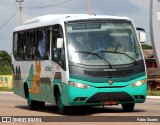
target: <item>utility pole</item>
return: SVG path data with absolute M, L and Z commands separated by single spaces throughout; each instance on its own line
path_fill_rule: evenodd
M 88 0 L 88 14 L 91 15 L 91 4 L 90 0 Z
M 18 1 L 19 7 L 19 12 L 20 20 L 20 24 L 21 26 L 23 21 L 22 18 L 22 10 L 21 3 L 25 0 L 16 0 L 17 3 Z

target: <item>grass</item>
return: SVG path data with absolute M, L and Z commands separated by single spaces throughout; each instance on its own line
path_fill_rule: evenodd
M 0 87 L 0 91 L 7 91 L 12 92 L 14 90 L 12 88 L 6 87 Z
M 152 96 L 160 96 L 160 89 L 159 91 L 157 90 L 152 90 L 151 92 L 151 90 L 147 92 L 147 95 Z

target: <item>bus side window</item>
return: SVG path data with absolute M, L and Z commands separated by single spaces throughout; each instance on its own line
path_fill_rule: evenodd
M 47 30 L 46 35 L 46 40 L 45 49 L 45 53 L 46 59 L 49 59 L 50 57 L 50 30 Z
M 16 59 L 18 60 L 22 60 L 23 58 L 23 51 L 22 47 L 23 43 L 23 33 L 18 33 L 17 37 L 17 41 L 16 46 L 17 52 L 16 57 L 17 55 Z M 15 40 L 15 42 L 16 42 L 16 41 Z
M 35 57 L 36 59 L 40 58 L 39 50 L 38 49 L 38 45 L 40 37 L 40 31 L 38 30 L 36 30 L 35 35 L 36 33 L 35 38 Z
M 49 50 L 47 49 L 48 43 L 49 42 L 51 41 L 47 41 L 51 39 L 47 37 L 49 37 L 47 32 L 45 31 L 47 30 L 43 30 L 41 31 L 37 31 L 37 42 L 36 46 L 37 56 L 38 58 L 44 60 L 48 60 L 49 58 L 48 59 Z
M 63 38 L 63 36 L 62 27 L 59 25 L 55 25 L 53 28 L 52 34 L 53 32 L 52 39 L 52 60 L 53 60 L 59 64 L 64 70 L 66 70 L 65 59 L 65 49 L 64 48 L 60 49 L 57 49 L 57 39 L 59 38 Z
M 57 58 L 58 60 L 58 50 L 56 46 L 57 46 L 56 43 L 57 38 L 58 37 L 54 36 L 54 33 L 53 36 L 52 41 L 53 39 L 52 46 L 52 58 L 53 60 L 58 61 Z
M 24 60 L 24 47 L 25 43 L 24 39 L 25 41 L 24 37 L 24 33 L 20 33 L 19 38 L 20 36 L 19 41 L 19 58 L 20 60 Z
M 13 55 L 16 60 L 17 60 L 17 50 L 18 44 L 17 46 L 18 38 L 18 33 L 14 33 L 14 37 L 13 41 L 14 39 L 13 43 L 14 41 L 13 46 Z
M 32 31 L 28 32 L 27 33 L 26 42 L 25 46 L 25 50 L 26 56 L 25 55 L 26 59 L 32 60 L 34 58 L 33 54 L 34 56 L 33 52 L 33 48 L 34 38 L 34 32 Z
M 22 32 L 18 33 L 16 33 L 14 34 L 14 38 L 13 53 L 16 60 L 24 60 L 24 46 L 25 42 L 24 33 Z

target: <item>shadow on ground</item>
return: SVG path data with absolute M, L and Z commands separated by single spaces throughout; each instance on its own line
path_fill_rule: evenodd
M 103 109 L 103 106 L 94 106 L 92 107 L 70 107 L 67 112 L 66 115 L 71 116 L 80 116 L 84 115 L 82 116 L 87 115 L 85 116 L 89 115 L 88 116 L 90 115 L 104 113 L 114 113 L 116 114 L 121 113 L 125 113 L 127 112 L 124 112 L 122 108 L 119 106 L 105 106 Z M 42 112 L 44 113 L 57 114 L 58 116 L 58 112 L 57 107 L 50 104 L 46 104 L 46 105 L 44 109 L 34 110 L 32 111 Z M 27 105 L 18 105 L 14 107 L 18 108 L 23 109 L 25 110 L 29 110 L 28 111 L 30 110 Z M 133 112 L 128 112 L 128 113 L 132 113 L 134 116 L 134 113 L 141 112 L 146 112 L 145 110 L 137 109 L 136 110 L 136 106 Z

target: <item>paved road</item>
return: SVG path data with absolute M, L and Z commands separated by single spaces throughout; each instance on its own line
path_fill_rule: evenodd
M 114 120 L 112 116 L 135 116 L 138 118 L 142 118 L 140 117 L 146 116 L 150 118 L 158 118 L 155 116 L 159 116 L 159 121 L 160 119 L 160 100 L 158 99 L 149 99 L 151 98 L 147 99 L 145 103 L 141 104 L 136 104 L 135 109 L 133 112 L 128 113 L 123 111 L 121 107 L 121 105 L 115 106 L 106 106 L 103 110 L 103 107 L 102 106 L 96 107 L 94 107 L 87 111 L 83 111 L 83 109 L 75 109 L 77 110 L 70 113 L 65 117 L 72 116 L 77 116 L 80 118 L 78 119 L 79 121 L 81 117 L 87 116 L 89 119 L 89 116 L 106 116 L 104 117 L 98 117 L 101 118 L 110 118 L 113 120 Z M 50 104 L 46 104 L 46 105 L 45 109 L 34 111 L 28 109 L 26 100 L 12 93 L 4 93 L 0 92 L 0 116 L 60 116 L 57 112 L 57 108 L 54 106 Z M 120 117 L 114 117 L 119 119 L 119 121 L 122 121 L 128 119 L 128 117 L 124 117 L 124 119 Z M 154 124 L 160 124 L 156 122 L 155 122 Z M 129 119 L 132 119 L 132 117 L 129 117 Z M 93 119 L 95 118 L 93 117 L 92 117 Z M 139 122 L 138 122 L 139 124 L 141 123 Z

